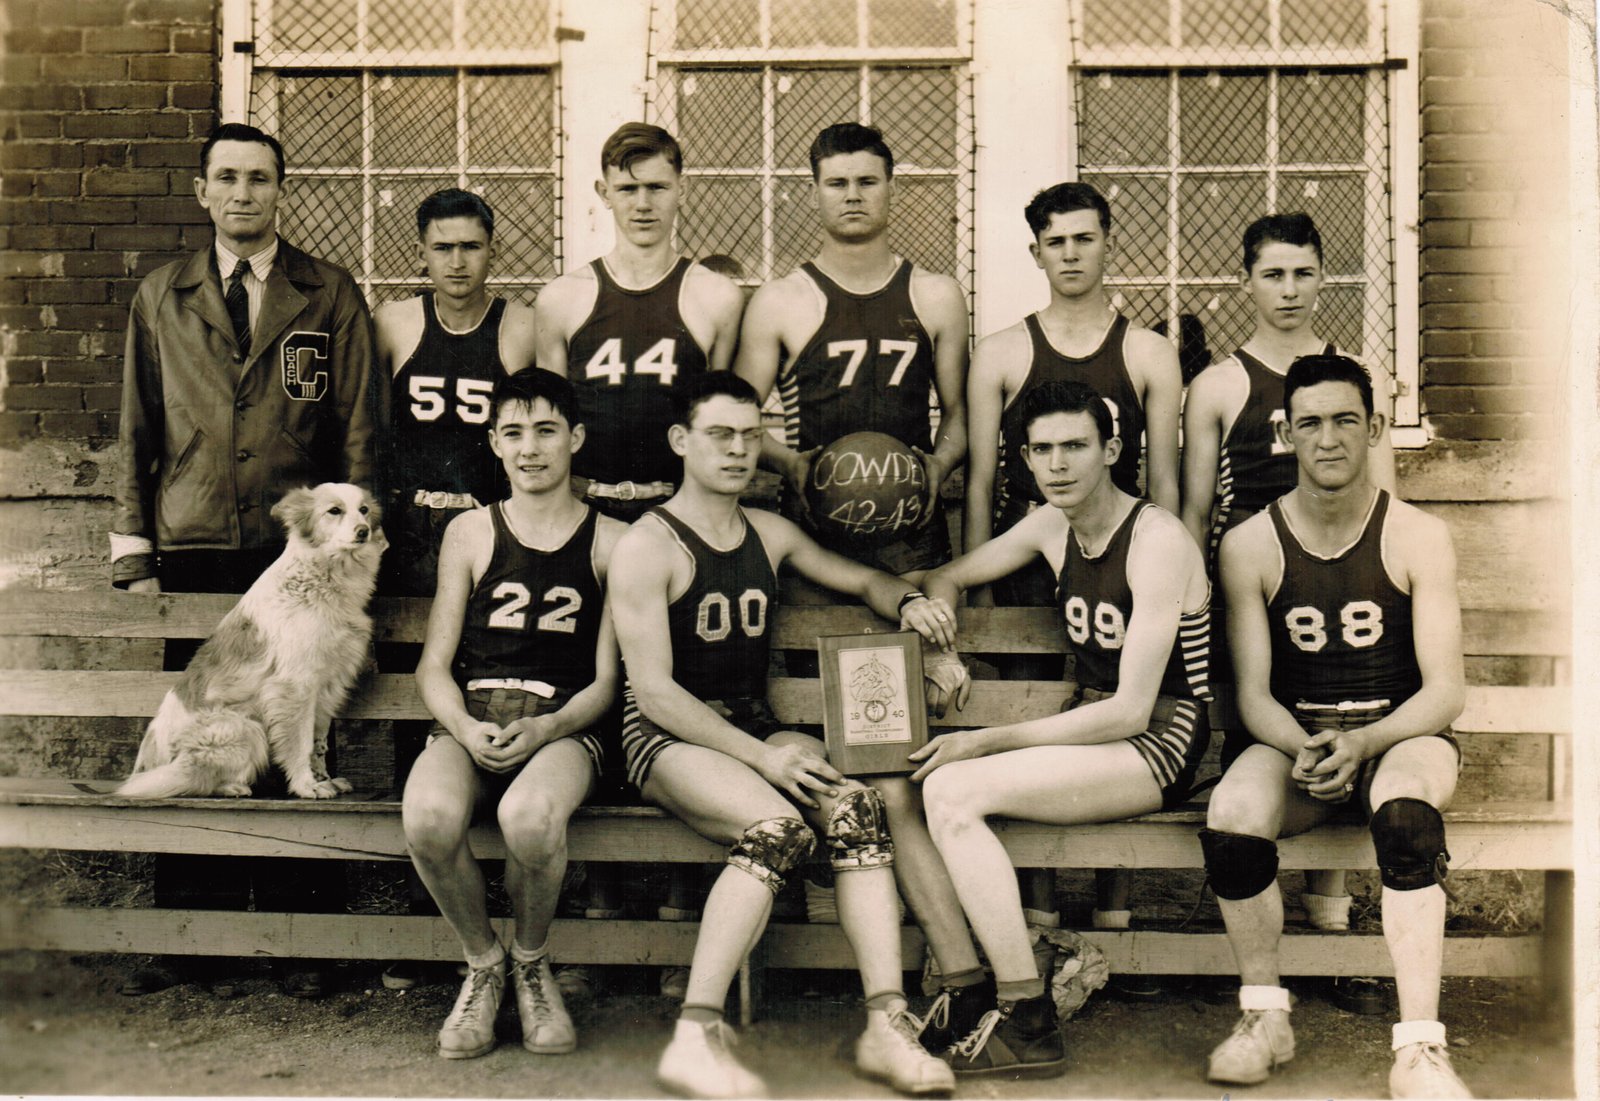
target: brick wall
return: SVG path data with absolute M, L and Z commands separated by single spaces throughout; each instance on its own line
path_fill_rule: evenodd
M 140 277 L 184 251 L 210 240 L 209 223 L 192 195 L 198 143 L 215 125 L 217 110 L 217 6 L 210 0 L 7 0 L 3 81 L 0 90 L 0 324 L 2 332 L 0 447 L 13 448 L 32 438 L 99 441 L 116 435 L 122 345 L 129 301 Z
M 1566 287 L 1551 286 L 1551 277 L 1565 262 L 1567 17 L 1554 5 L 1498 0 L 1424 0 L 1421 71 L 1422 135 L 1422 303 L 1423 401 L 1428 419 L 1438 436 L 1459 439 L 1552 439 L 1560 433 L 1557 366 L 1565 354 L 1560 340 Z

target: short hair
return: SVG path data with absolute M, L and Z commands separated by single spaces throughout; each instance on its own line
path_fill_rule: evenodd
M 240 123 L 226 123 L 213 131 L 201 146 L 200 165 L 202 178 L 207 176 L 210 156 L 215 145 L 224 141 L 252 143 L 265 145 L 273 152 L 278 172 L 278 182 L 282 183 L 285 177 L 286 169 L 285 155 L 281 144 L 277 139 L 256 127 Z
M 1026 391 L 1018 401 L 1018 411 L 1023 431 L 1023 439 L 1018 443 L 1025 447 L 1032 424 L 1040 418 L 1059 413 L 1088 413 L 1094 422 L 1102 445 L 1108 443 L 1115 433 L 1111 412 L 1104 399 L 1094 388 L 1082 382 L 1066 380 L 1052 380 Z
M 701 266 L 709 270 L 736 280 L 745 278 L 747 274 L 745 267 L 737 258 L 725 253 L 717 253 L 700 258 L 698 262 Z
M 675 171 L 681 174 L 683 170 L 683 158 L 680 145 L 670 133 L 661 127 L 640 122 L 630 122 L 622 125 L 608 137 L 602 148 L 601 155 L 602 173 L 611 166 L 630 173 L 635 164 L 658 156 L 665 156 Z
M 880 131 L 872 127 L 853 122 L 843 122 L 828 126 L 819 132 L 809 149 L 809 161 L 814 181 L 820 180 L 820 162 L 827 157 L 868 151 L 884 161 L 886 177 L 892 178 L 894 169 L 894 157 Z
M 416 217 L 419 238 L 425 236 L 428 225 L 435 221 L 459 217 L 469 217 L 478 219 L 489 238 L 493 237 L 495 216 L 491 207 L 481 196 L 467 190 L 456 188 L 446 188 L 435 192 L 426 197 L 418 207 Z
M 1243 267 L 1246 272 L 1252 271 L 1265 244 L 1275 242 L 1314 249 L 1319 264 L 1323 263 L 1323 246 L 1320 234 L 1312 218 L 1304 212 L 1289 212 L 1264 216 L 1251 223 L 1243 234 Z
M 1293 396 L 1297 390 L 1328 382 L 1343 382 L 1351 384 L 1358 390 L 1366 413 L 1370 417 L 1375 410 L 1373 388 L 1369 373 L 1359 362 L 1347 356 L 1321 353 L 1300 357 L 1293 361 L 1286 375 L 1284 386 L 1284 410 L 1289 415 Z
M 1063 182 L 1037 192 L 1025 207 L 1024 216 L 1035 239 L 1047 228 L 1053 215 L 1087 209 L 1095 211 L 1103 233 L 1109 235 L 1112 222 L 1109 204 L 1097 189 L 1090 184 L 1079 182 Z
M 761 402 L 758 393 L 748 381 L 728 370 L 718 370 L 705 372 L 673 387 L 671 393 L 675 414 L 675 423 L 689 427 L 699 406 L 718 396 L 727 396 L 737 402 L 760 407 Z
M 543 399 L 574 428 L 582 422 L 578 411 L 574 387 L 568 379 L 552 371 L 531 365 L 514 374 L 503 377 L 496 384 L 491 400 L 490 428 L 497 426 L 500 413 L 505 405 L 516 403 L 526 404 L 530 409 L 538 399 Z

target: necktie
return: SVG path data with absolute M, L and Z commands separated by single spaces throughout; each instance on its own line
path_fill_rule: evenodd
M 225 298 L 225 302 L 234 330 L 239 351 L 242 356 L 249 357 L 251 338 L 248 296 L 244 281 L 246 274 L 251 270 L 248 260 L 240 259 L 230 279 Z

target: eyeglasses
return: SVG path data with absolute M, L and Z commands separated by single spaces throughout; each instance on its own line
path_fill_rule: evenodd
M 742 439 L 745 444 L 753 448 L 760 445 L 766 430 L 758 427 L 739 431 L 727 426 L 713 426 L 708 428 L 694 429 L 708 437 L 717 444 L 724 446 L 731 444 L 735 437 Z

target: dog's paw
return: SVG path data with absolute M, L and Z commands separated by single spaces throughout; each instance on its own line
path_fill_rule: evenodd
M 346 781 L 345 786 L 342 790 L 333 780 L 313 782 L 298 790 L 292 789 L 294 794 L 301 798 L 318 799 L 328 799 L 335 798 L 344 791 L 350 790 L 350 786 Z
M 340 777 L 336 777 L 328 781 L 339 793 L 348 793 L 353 791 L 353 785 L 347 779 Z
M 251 795 L 252 790 L 249 785 L 242 783 L 224 783 L 218 789 L 216 794 L 229 797 L 247 797 Z

